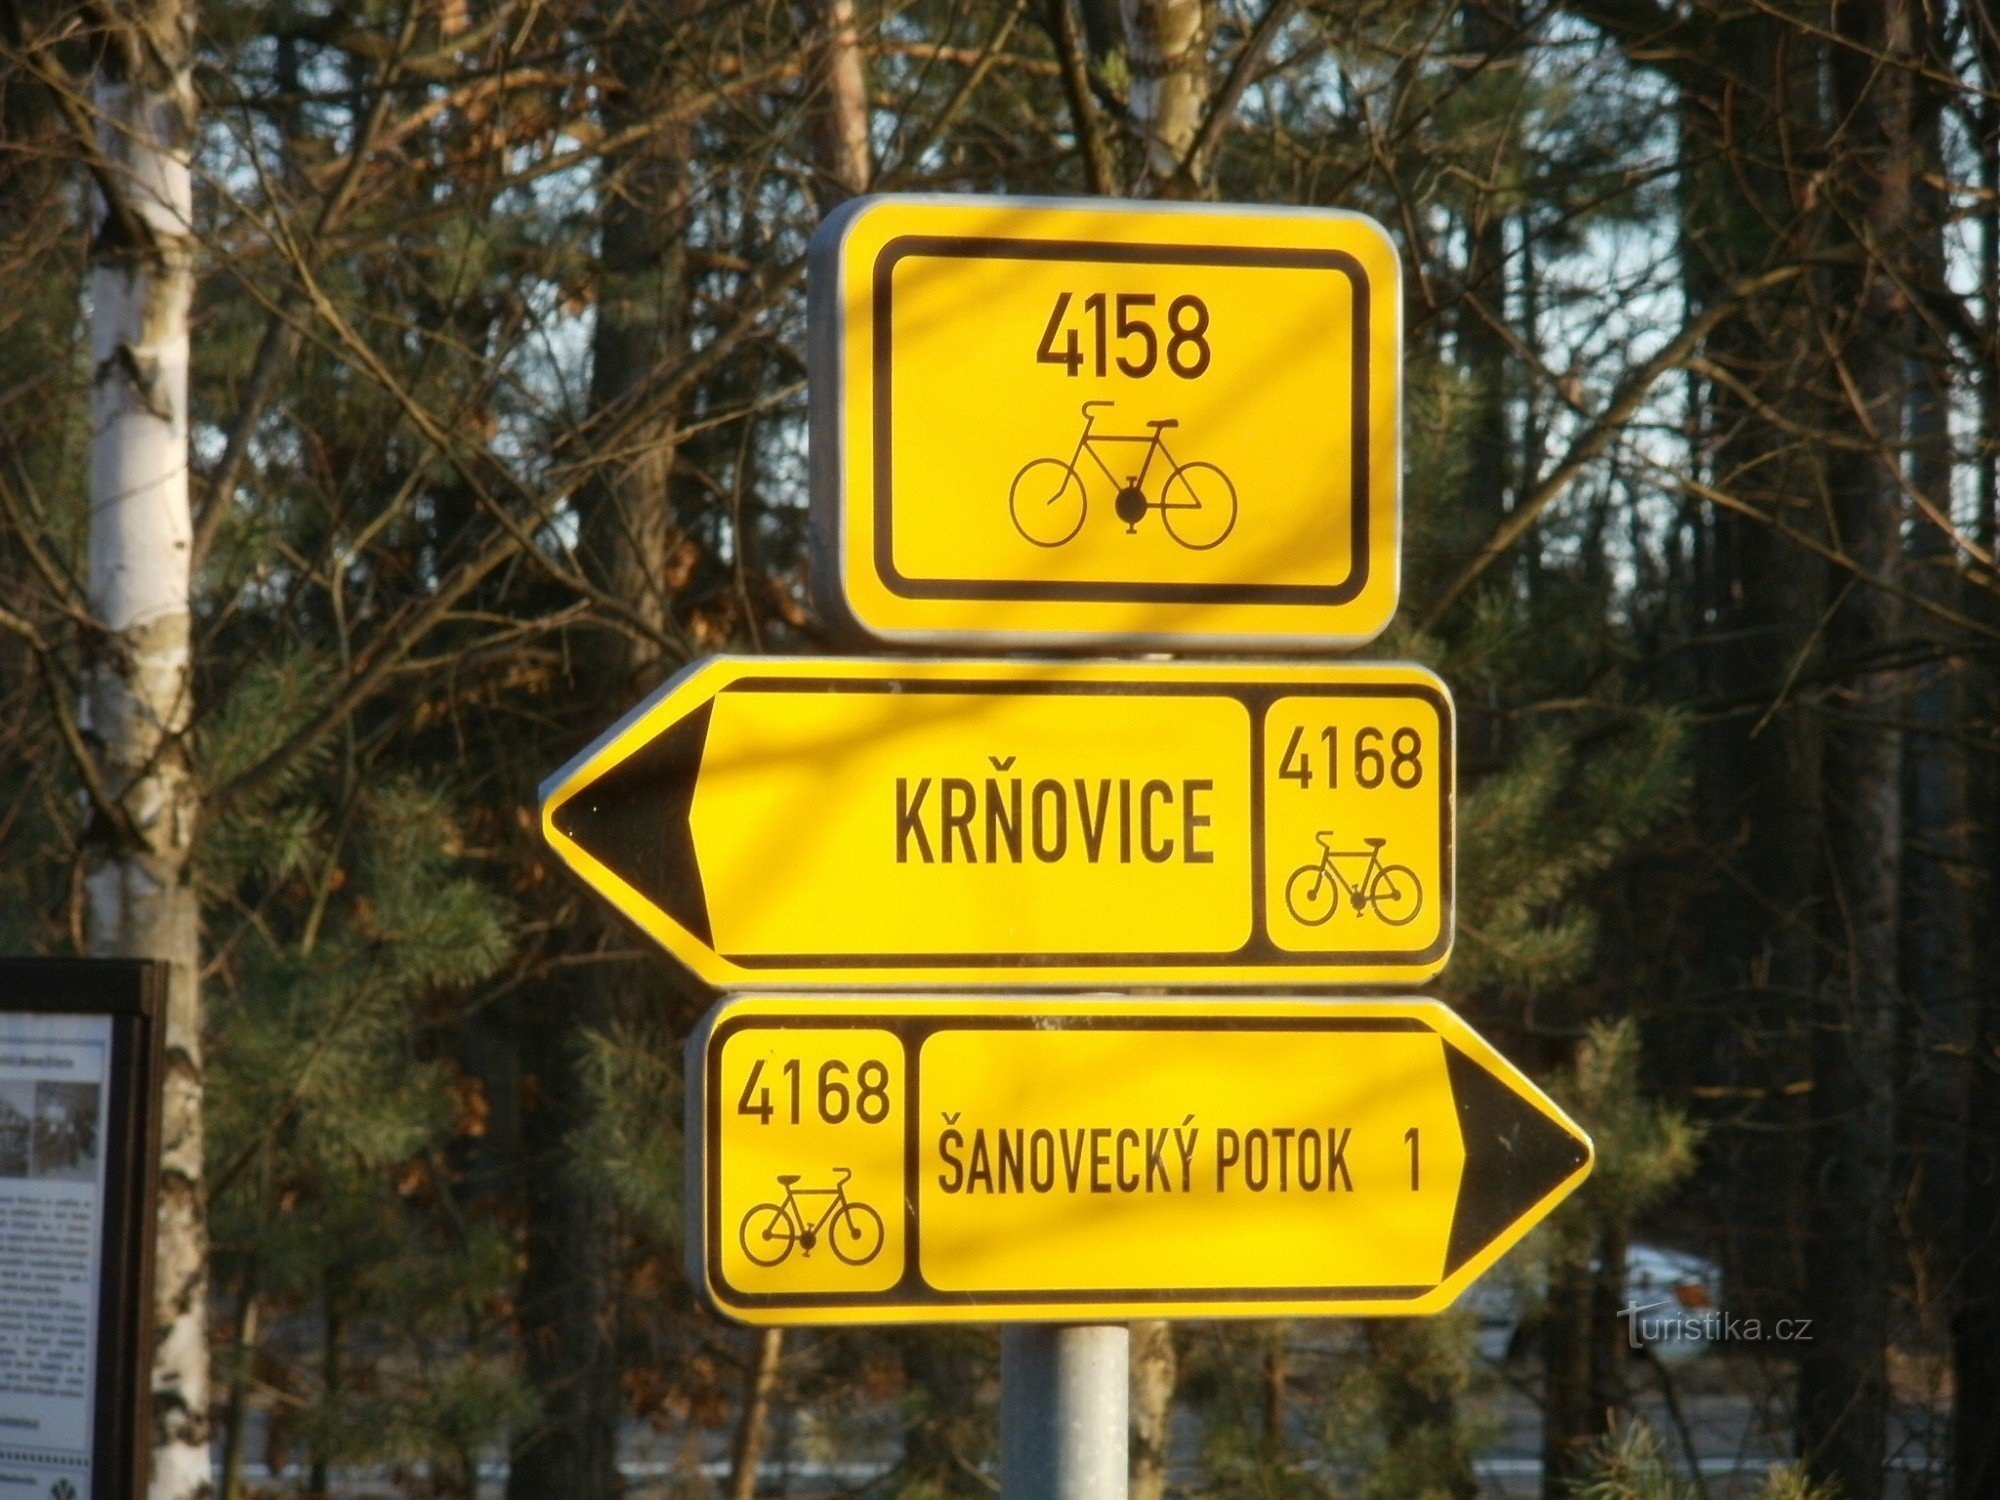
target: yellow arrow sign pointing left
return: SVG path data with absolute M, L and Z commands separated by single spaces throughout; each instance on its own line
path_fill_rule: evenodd
M 1215 1014 L 1176 1000 L 888 998 L 730 999 L 715 1010 L 688 1044 L 690 1276 L 726 1314 L 764 1324 L 1417 1314 L 1440 1311 L 1587 1176 L 1591 1143 L 1549 1099 L 1448 1010 L 1430 1001 L 1235 1000 Z
M 1162 984 L 1217 985 L 1416 982 L 1443 967 L 1452 938 L 1453 727 L 1449 696 L 1435 675 L 1413 666 L 1280 666 L 716 658 L 679 677 L 544 786 L 543 828 L 551 844 L 584 878 L 708 982 L 722 988 Z

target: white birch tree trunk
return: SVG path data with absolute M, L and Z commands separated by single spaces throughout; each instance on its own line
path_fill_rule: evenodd
M 1139 138 L 1140 160 L 1132 179 L 1135 197 L 1191 197 L 1198 187 L 1189 157 L 1202 123 L 1211 89 L 1207 57 L 1210 21 L 1206 0 L 1120 0 L 1131 79 L 1129 102 L 1132 125 Z
M 94 853 L 86 876 L 88 947 L 96 955 L 150 957 L 170 964 L 155 1300 L 153 1500 L 201 1500 L 212 1492 L 210 1460 L 198 908 L 190 870 L 198 800 L 185 739 L 191 718 L 190 586 L 191 528 L 188 483 L 188 314 L 192 290 L 193 9 L 187 0 L 154 0 L 114 10 L 106 60 L 92 91 L 103 163 L 94 217 L 89 288 L 93 369 L 90 461 L 89 604 L 98 628 L 87 704 L 88 724 L 106 790 L 125 813 L 126 828 L 93 827 Z

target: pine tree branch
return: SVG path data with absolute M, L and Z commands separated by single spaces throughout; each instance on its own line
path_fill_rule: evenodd
M 291 316 L 303 296 L 296 287 L 283 292 L 269 312 L 222 456 L 210 478 L 196 523 L 191 552 L 191 568 L 198 574 L 240 482 L 255 430 L 274 393 L 280 371 L 288 369 L 299 340 Z M 323 247 L 327 234 L 350 208 L 387 113 L 392 87 L 418 32 L 419 9 L 414 4 L 407 6 L 394 44 L 373 86 L 373 98 L 355 136 L 343 173 L 320 206 L 308 235 L 307 244 Z
M 1589 22 L 1614 41 L 1630 62 L 1656 71 L 1678 85 L 1687 87 L 1696 73 L 1690 59 L 1701 52 L 1708 40 L 1708 30 L 1697 13 L 1684 14 L 1663 0 L 1561 0 L 1565 9 Z
M 204 813 L 211 818 L 276 775 L 295 757 L 341 726 L 351 714 L 376 693 L 463 598 L 506 561 L 524 555 L 568 589 L 676 658 L 685 653 L 680 643 L 664 639 L 628 605 L 561 566 L 535 536 L 601 466 L 603 453 L 620 451 L 700 377 L 729 355 L 755 324 L 805 271 L 802 257 L 777 270 L 764 285 L 738 303 L 737 316 L 702 347 L 667 370 L 606 422 L 582 424 L 557 445 L 557 452 L 588 450 L 591 456 L 552 473 L 547 485 L 538 488 L 523 480 L 489 447 L 467 441 L 407 390 L 320 287 L 309 266 L 294 264 L 311 306 L 353 363 L 382 389 L 455 470 L 481 507 L 501 528 L 418 604 L 406 604 L 361 654 L 336 693 L 315 715 L 263 758 L 209 794 Z M 504 505 L 489 480 L 497 482 L 521 507 L 517 515 Z
M 895 172 L 882 174 L 879 186 L 886 188 L 896 179 L 913 170 L 951 127 L 1001 58 L 1001 50 L 1026 12 L 1027 0 L 1016 0 L 969 68 L 956 90 L 913 142 L 903 150 Z
M 8 41 L 0 47 L 0 60 L 10 62 L 43 85 L 69 129 L 79 155 L 99 195 L 104 217 L 96 233 L 113 244 L 150 249 L 155 241 L 152 227 L 128 203 L 123 186 L 123 174 L 104 152 L 98 136 L 99 120 L 83 89 L 46 47 L 27 39 L 19 23 L 18 9 L 8 5 Z
M 85 590 L 71 572 L 42 543 L 48 528 L 39 516 L 31 516 L 12 486 L 0 477 L 0 506 L 13 536 L 50 595 L 55 607 L 80 629 L 88 631 L 100 628 L 89 608 Z M 29 492 L 29 503 L 34 503 L 35 487 L 18 451 L 10 450 L 8 455 Z
M 31 621 L 0 605 L 0 628 L 22 640 L 35 661 L 58 737 L 83 787 L 94 815 L 105 823 L 121 847 L 144 848 L 146 843 L 127 808 L 112 794 L 86 742 L 73 706 L 76 690 L 63 673 L 53 653 Z
M 1789 266 L 1749 278 L 1686 323 L 1679 333 L 1618 386 L 1601 414 L 1577 437 L 1554 470 L 1537 484 L 1503 520 L 1477 554 L 1431 604 L 1420 628 L 1432 631 L 1444 613 L 1483 573 L 1533 527 L 1542 514 L 1619 434 L 1662 376 L 1685 362 L 1714 328 L 1753 296 L 1800 275 L 1805 267 Z
M 1776 516 L 1726 491 L 1685 475 L 1675 474 L 1674 480 L 1694 496 L 1765 526 L 1777 536 L 1845 572 L 1863 584 L 1890 593 L 1904 603 L 1974 637 L 2000 642 L 2000 627 L 1972 617 L 1897 581 L 1868 571 L 1838 547 L 1792 527 Z M 1990 573 L 1982 584 L 1990 592 L 1996 585 Z
M 366 1000 L 374 997 L 366 981 L 355 983 L 345 1002 L 322 1033 L 315 1040 L 284 1095 L 282 1104 L 267 1115 L 261 1128 L 250 1137 L 221 1171 L 210 1175 L 206 1190 L 210 1201 L 218 1200 L 247 1166 L 251 1164 L 295 1117 L 303 1102 L 303 1092 L 336 1042 L 340 1040 Z

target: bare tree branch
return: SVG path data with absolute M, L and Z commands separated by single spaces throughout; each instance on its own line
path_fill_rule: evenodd
M 1116 196 L 1119 191 L 1096 110 L 1078 24 L 1070 0 L 1045 0 L 1045 23 L 1056 50 L 1077 144 L 1090 192 L 1099 196 Z
M 1453 603 L 1496 561 L 1532 528 L 1542 513 L 1620 433 L 1662 375 L 1684 363 L 1710 332 L 1754 295 L 1803 274 L 1803 266 L 1781 268 L 1741 282 L 1727 295 L 1691 319 L 1672 340 L 1620 383 L 1598 417 L 1575 439 L 1559 464 L 1520 501 L 1462 571 L 1440 593 L 1424 614 L 1423 629 L 1432 629 Z

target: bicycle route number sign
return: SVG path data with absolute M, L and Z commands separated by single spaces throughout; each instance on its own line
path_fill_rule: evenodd
M 761 1324 L 1415 1314 L 1438 1312 L 1584 1179 L 1591 1165 L 1590 1141 L 1550 1100 L 1446 1008 L 1428 1001 L 1241 1000 L 1205 1016 L 1182 1000 L 911 998 L 730 998 L 713 1010 L 688 1046 L 689 1276 L 730 1317 Z
M 1066 201 L 874 197 L 856 200 L 829 217 L 812 244 L 810 267 L 814 573 L 831 614 L 884 641 L 968 645 L 1105 643 L 1289 648 L 1364 643 L 1386 626 L 1397 604 L 1400 536 L 1400 280 L 1396 251 L 1375 222 L 1351 213 Z
M 707 982 L 721 989 L 1156 984 L 1218 987 L 1414 984 L 1443 968 L 1453 936 L 1454 729 L 1451 699 L 1439 678 L 1416 666 L 710 658 L 671 682 L 543 785 L 542 823 L 548 842 L 585 880 Z M 863 1245 L 866 1216 L 829 1198 L 819 1233 L 838 1246 L 848 1225 Z

